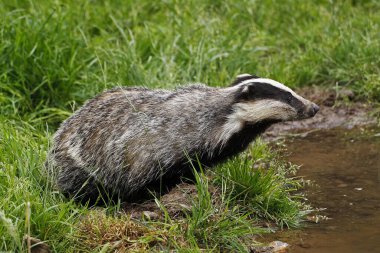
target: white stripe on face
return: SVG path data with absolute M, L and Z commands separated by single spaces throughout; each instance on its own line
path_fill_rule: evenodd
M 234 106 L 234 110 L 233 117 L 240 120 L 244 122 L 256 123 L 265 120 L 276 120 L 285 121 L 294 119 L 297 117 L 297 113 L 295 109 L 287 104 L 280 101 L 275 100 L 271 99 L 263 99 L 265 100 L 260 100 L 252 102 L 244 103 L 239 103 Z
M 234 105 L 234 109 L 233 113 L 229 115 L 225 124 L 224 125 L 218 141 L 224 145 L 232 135 L 242 130 L 246 122 L 254 124 L 264 120 L 276 120 L 283 121 L 292 120 L 297 118 L 297 112 L 290 106 L 280 101 L 269 99 L 262 100 L 251 102 L 245 102 L 239 103 Z
M 247 77 L 251 77 L 253 75 L 248 74 L 244 73 L 246 74 L 241 74 L 236 77 L 237 78 Z

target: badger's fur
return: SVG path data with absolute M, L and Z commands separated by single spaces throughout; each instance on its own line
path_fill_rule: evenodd
M 165 189 L 178 183 L 181 176 L 190 176 L 192 171 L 190 160 L 197 160 L 204 166 L 212 166 L 244 150 L 252 140 L 274 123 L 283 121 L 304 119 L 315 115 L 319 108 L 313 103 L 301 97 L 284 85 L 273 80 L 245 74 L 238 76 L 231 86 L 224 88 L 216 88 L 203 85 L 194 85 L 179 88 L 173 91 L 122 87 L 109 90 L 88 101 L 85 105 L 64 122 L 56 132 L 47 163 L 52 172 L 57 172 L 57 183 L 60 190 L 67 195 L 82 200 L 95 201 L 101 192 L 126 200 L 138 199 L 149 190 Z

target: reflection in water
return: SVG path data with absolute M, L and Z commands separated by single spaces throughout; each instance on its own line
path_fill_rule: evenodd
M 321 214 L 332 218 L 319 224 L 313 224 L 300 231 L 289 232 L 281 232 L 278 239 L 292 244 L 291 252 L 295 253 L 304 252 L 310 253 L 341 252 L 380 252 L 380 137 L 376 137 L 380 131 L 371 130 L 364 133 L 358 130 L 327 130 L 312 133 L 305 138 L 297 138 L 287 141 L 287 147 L 289 154 L 289 161 L 302 166 L 298 174 L 306 179 L 312 180 L 315 184 L 309 187 L 307 191 L 307 196 L 312 206 L 326 208 Z

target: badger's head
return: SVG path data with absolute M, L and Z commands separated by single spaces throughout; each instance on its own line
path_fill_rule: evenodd
M 236 93 L 236 102 L 233 107 L 233 115 L 234 120 L 238 120 L 249 124 L 253 124 L 263 122 L 274 123 L 278 122 L 304 119 L 312 117 L 318 112 L 319 106 L 312 102 L 300 96 L 283 84 L 273 80 L 265 78 L 261 78 L 253 75 L 243 74 L 244 75 L 239 75 L 232 85 L 231 89 L 234 89 Z

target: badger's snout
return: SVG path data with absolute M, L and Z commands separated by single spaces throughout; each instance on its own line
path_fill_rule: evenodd
M 314 117 L 316 115 L 320 108 L 317 104 L 313 103 L 311 103 L 309 107 L 308 105 L 308 108 L 306 114 L 308 117 Z

